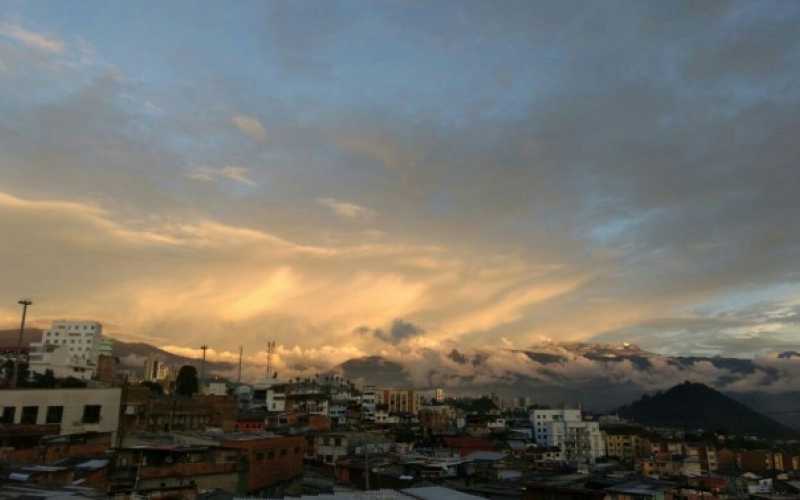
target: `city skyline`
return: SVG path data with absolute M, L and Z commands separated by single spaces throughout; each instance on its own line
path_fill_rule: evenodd
M 33 298 L 27 324 L 45 328 L 59 318 L 98 320 L 112 337 L 145 342 L 195 356 L 208 343 L 210 360 L 264 349 L 267 339 L 278 342 L 277 357 L 332 364 L 367 355 L 414 359 L 423 352 L 525 347 L 546 341 L 631 342 L 658 353 L 755 357 L 798 348 L 800 310 L 797 145 L 793 139 L 799 117 L 800 5 L 786 2 L 619 2 L 611 4 L 509 2 L 501 9 L 489 2 L 360 2 L 207 4 L 199 10 L 186 3 L 82 4 L 8 2 L 0 19 L 0 197 L 0 275 L 0 328 L 19 325 L 18 298 Z

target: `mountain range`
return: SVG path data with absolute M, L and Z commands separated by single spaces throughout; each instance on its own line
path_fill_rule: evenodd
M 669 356 L 645 351 L 632 344 L 613 345 L 588 343 L 544 343 L 524 349 L 490 347 L 471 350 L 453 347 L 446 349 L 410 349 L 400 358 L 369 356 L 351 359 L 326 369 L 357 382 L 390 387 L 443 387 L 449 395 L 473 395 L 493 392 L 503 397 L 529 397 L 536 403 L 552 405 L 581 405 L 593 411 L 613 411 L 646 394 L 653 394 L 688 380 L 705 384 L 744 404 L 785 424 L 800 429 L 800 355 L 793 351 L 753 359 L 699 356 Z M 125 367 L 134 371 L 142 370 L 146 357 L 155 356 L 174 366 L 186 364 L 199 365 L 199 360 L 170 353 L 150 344 L 115 340 L 114 353 Z M 233 364 L 208 360 L 207 373 L 232 376 L 236 368 Z M 16 345 L 17 330 L 0 330 L 0 346 Z M 41 340 L 41 330 L 26 330 L 25 343 Z M 314 376 L 309 372 L 288 372 L 288 376 Z M 256 369 L 251 365 L 249 374 Z
M 653 394 L 688 380 L 706 384 L 786 425 L 800 429 L 800 358 L 793 353 L 781 353 L 752 359 L 702 356 L 668 356 L 645 351 L 632 344 L 611 345 L 586 343 L 548 343 L 525 349 L 483 349 L 475 351 L 452 349 L 444 353 L 430 353 L 414 358 L 390 360 L 377 355 L 348 360 L 335 368 L 345 377 L 378 385 L 443 386 L 449 394 L 460 395 L 493 392 L 504 397 L 530 396 L 535 403 L 553 405 L 581 405 L 594 411 L 611 411 L 647 394 Z

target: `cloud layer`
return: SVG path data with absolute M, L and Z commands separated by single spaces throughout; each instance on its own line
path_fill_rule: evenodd
M 800 300 L 800 235 L 796 132 L 800 123 L 800 40 L 796 29 L 800 8 L 789 2 L 630 2 L 603 4 L 510 2 L 502 11 L 478 2 L 380 4 L 367 11 L 344 2 L 333 2 L 316 12 L 299 5 L 187 8 L 176 2 L 156 18 L 121 4 L 100 12 L 87 5 L 67 23 L 52 9 L 21 4 L 0 21 L 0 232 L 8 243 L 0 246 L 0 321 L 13 327 L 18 296 L 33 296 L 32 321 L 43 324 L 60 317 L 100 319 L 112 334 L 188 350 L 206 342 L 221 352 L 235 352 L 239 343 L 255 353 L 270 338 L 294 353 L 291 366 L 323 366 L 322 361 L 393 352 L 436 352 L 433 360 L 459 370 L 470 349 L 499 345 L 510 351 L 548 340 L 631 340 L 659 353 L 758 356 L 789 347 L 800 332 L 794 313 Z M 94 28 L 114 24 L 114 33 Z

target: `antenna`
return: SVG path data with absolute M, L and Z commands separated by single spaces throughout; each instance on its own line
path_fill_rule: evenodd
M 272 373 L 272 355 L 274 354 L 276 345 L 275 341 L 267 341 L 267 361 L 266 374 L 266 378 L 269 379 Z
M 238 370 L 237 383 L 241 383 L 242 369 L 243 348 L 244 347 L 240 346 L 239 353 L 239 359 Z
M 206 351 L 208 348 L 208 346 L 204 344 L 200 346 L 202 351 L 203 351 L 203 355 L 201 367 L 201 374 L 200 378 L 201 386 L 205 383 L 205 373 L 206 355 Z

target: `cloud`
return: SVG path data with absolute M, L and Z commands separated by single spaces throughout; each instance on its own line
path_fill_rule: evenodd
M 370 329 L 369 327 L 363 326 L 356 328 L 355 333 L 362 335 L 371 335 L 380 341 L 392 344 L 399 344 L 409 340 L 423 335 L 426 331 L 418 326 L 410 322 L 398 318 L 394 320 L 386 331 L 382 328 Z
M 216 169 L 209 167 L 200 167 L 192 169 L 187 175 L 189 178 L 202 181 L 211 182 L 220 179 L 226 179 L 250 186 L 255 186 L 256 184 L 249 176 L 250 171 L 248 168 L 236 166 L 227 166 Z
M 258 142 L 264 142 L 266 139 L 266 131 L 264 127 L 258 119 L 254 117 L 240 114 L 232 116 L 231 121 L 241 132 Z
M 519 348 L 542 336 L 561 341 L 612 336 L 667 353 L 758 355 L 786 346 L 799 334 L 796 323 L 766 310 L 745 314 L 742 291 L 781 288 L 769 302 L 789 308 L 798 298 L 800 238 L 800 200 L 796 192 L 800 95 L 793 83 L 800 70 L 794 31 L 800 12 L 796 3 L 637 3 L 625 9 L 581 9 L 566 1 L 543 6 L 517 1 L 502 11 L 475 3 L 390 4 L 365 14 L 342 4 L 323 8 L 288 5 L 244 11 L 268 26 L 234 55 L 227 46 L 186 46 L 172 37 L 188 24 L 157 34 L 172 67 L 157 81 L 102 68 L 102 47 L 144 42 L 123 28 L 100 37 L 81 55 L 74 32 L 60 54 L 13 41 L 1 44 L 3 112 L 0 122 L 0 232 L 16 243 L 0 247 L 6 286 L 0 288 L 0 317 L 13 326 L 15 296 L 34 295 L 40 320 L 61 316 L 84 316 L 113 324 L 120 335 L 134 331 L 169 345 L 229 344 L 234 337 L 255 351 L 267 335 L 304 349 L 331 345 L 370 354 L 395 347 L 376 335 L 351 335 L 362 324 L 390 339 L 393 319 L 410 317 L 427 331 L 397 345 L 419 347 L 418 362 L 460 364 L 436 353 L 458 349 L 472 365 L 476 349 L 498 342 Z M 258 78 L 242 78 L 237 56 L 255 53 L 264 59 L 246 69 Z M 331 224 L 330 214 L 360 223 L 378 217 L 381 232 L 365 231 L 367 224 Z M 469 375 L 489 380 L 518 373 L 498 368 Z M 75 19 L 112 19 L 123 19 L 114 8 Z M 269 183 L 256 171 L 225 165 L 268 165 Z M 711 304 L 727 303 L 725 315 L 700 310 Z M 552 366 L 532 377 L 567 377 Z M 578 363 L 573 373 L 594 374 L 592 365 Z M 375 39 L 368 50 L 352 52 L 352 46 Z M 142 74 L 163 74 L 147 60 Z M 170 104 L 163 114 L 146 103 Z M 716 372 L 712 362 L 694 368 Z
M 44 52 L 54 54 L 61 54 L 64 50 L 64 41 L 39 33 L 28 30 L 18 25 L 5 22 L 0 23 L 0 36 L 12 39 L 28 47 Z
M 320 205 L 328 208 L 338 216 L 350 219 L 370 219 L 378 215 L 375 211 L 370 209 L 350 202 L 342 201 L 332 198 L 317 198 L 316 202 Z

